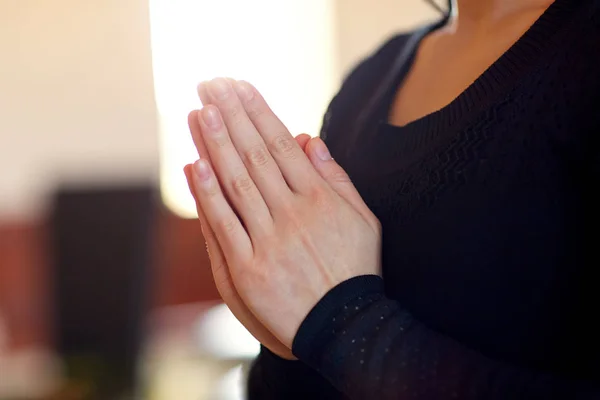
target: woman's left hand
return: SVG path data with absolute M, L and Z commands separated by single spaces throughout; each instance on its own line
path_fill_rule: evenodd
M 263 324 L 284 344 L 290 348 L 299 326 L 312 308 L 327 292 L 341 282 L 356 276 L 380 273 L 380 226 L 378 220 L 368 208 L 343 170 L 331 157 L 324 143 L 318 138 L 310 141 L 305 153 L 251 84 L 223 79 L 216 79 L 199 87 L 204 106 L 198 116 L 203 138 L 211 160 L 201 159 L 194 164 L 194 185 L 197 199 L 223 251 L 234 284 L 244 302 Z

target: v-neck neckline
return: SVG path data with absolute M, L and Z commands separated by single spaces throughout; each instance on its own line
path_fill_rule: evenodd
M 387 120 L 396 92 L 408 74 L 414 62 L 417 50 L 420 43 L 428 34 L 444 26 L 446 19 L 415 33 L 416 39 L 416 44 L 412 46 L 412 53 L 408 56 L 403 54 L 404 60 L 392 71 L 394 82 L 380 99 L 381 103 L 381 114 L 379 120 L 384 132 L 408 139 L 421 139 L 432 138 L 443 132 L 451 130 L 460 122 L 470 115 L 475 114 L 489 106 L 491 102 L 497 100 L 498 95 L 505 92 L 538 61 L 541 54 L 552 46 L 552 37 L 568 19 L 568 15 L 575 10 L 582 1 L 574 0 L 555 0 L 520 38 L 466 89 L 447 105 L 436 111 L 415 120 L 403 126 L 390 125 Z M 411 138 L 419 134 L 422 138 Z

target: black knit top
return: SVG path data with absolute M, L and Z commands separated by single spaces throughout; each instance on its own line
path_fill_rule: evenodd
M 382 275 L 356 277 L 335 287 L 314 307 L 302 324 L 293 343 L 293 351 L 300 361 L 284 361 L 263 348 L 250 373 L 249 399 L 600 399 L 600 329 L 597 323 L 600 292 L 598 235 L 600 196 L 600 0 L 557 0 L 501 58 L 447 107 L 400 128 L 386 123 L 395 92 L 411 65 L 419 40 L 438 25 L 390 40 L 352 72 L 329 107 L 321 134 L 335 158 L 348 172 L 365 200 L 383 226 Z

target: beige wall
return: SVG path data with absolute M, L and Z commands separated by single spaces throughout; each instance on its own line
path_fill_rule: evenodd
M 413 29 L 421 24 L 439 17 L 437 12 L 423 0 L 337 0 L 337 29 L 339 41 L 339 64 L 344 74 L 360 59 L 372 51 L 386 39 L 396 32 L 402 32 Z
M 148 0 L 0 0 L 0 217 L 31 215 L 42 209 L 47 195 L 59 178 L 78 182 L 156 180 L 158 166 L 158 146 L 149 39 Z M 406 29 L 436 14 L 421 0 L 337 0 L 338 64 L 343 72 L 394 31 Z
M 59 178 L 74 181 L 126 181 L 152 178 L 158 174 L 157 127 L 154 105 L 147 0 L 0 0 L 0 214 L 22 215 L 39 210 L 43 197 Z

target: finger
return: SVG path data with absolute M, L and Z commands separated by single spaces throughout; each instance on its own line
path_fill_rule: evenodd
M 206 147 L 206 145 L 202 136 L 201 129 L 199 122 L 199 110 L 195 110 L 190 112 L 188 116 L 188 125 L 197 151 L 200 158 L 206 159 L 211 162 L 209 153 Z M 231 206 L 230 200 L 229 200 Z
M 200 83 L 197 87 L 198 94 L 202 104 L 204 106 L 211 104 L 209 96 L 207 90 L 208 81 L 205 81 Z
M 197 150 L 199 157 L 210 160 L 210 156 L 208 152 L 202 136 L 201 129 L 199 122 L 199 110 L 194 110 L 188 114 L 188 124 L 194 144 Z
M 208 105 L 209 104 L 213 104 L 214 106 L 214 102 L 211 102 L 210 96 L 207 90 L 207 87 L 209 82 L 207 81 L 202 81 L 198 86 L 198 94 L 203 105 L 204 106 Z M 237 80 L 230 78 L 223 78 L 226 79 L 232 86 L 236 81 Z
M 198 218 L 201 224 L 202 233 L 206 243 L 207 251 L 211 260 L 215 259 L 224 259 L 223 253 L 211 228 L 201 207 L 197 198 L 193 181 L 193 164 L 188 164 L 184 167 L 184 171 L 190 192 L 195 202 Z
M 216 259 L 218 262 L 220 258 L 224 260 L 224 256 L 222 250 L 212 229 L 209 224 L 207 219 L 201 207 L 196 194 L 196 190 L 194 185 L 193 168 L 193 164 L 189 164 L 184 167 L 184 171 L 190 192 L 194 199 L 197 213 L 201 226 L 202 233 L 206 243 L 206 248 L 211 260 Z
M 190 127 L 195 144 L 199 152 L 201 158 L 207 158 L 208 156 L 205 151 L 205 146 L 201 137 L 200 128 L 197 119 L 197 110 L 190 112 L 188 118 L 188 124 Z M 204 106 L 210 104 L 211 104 L 209 96 L 206 87 L 208 82 L 202 82 L 198 87 L 198 93 L 201 101 Z M 307 144 L 310 140 L 311 136 L 305 133 L 296 136 L 294 138 L 304 153 Z M 236 80 L 227 78 L 231 84 L 235 84 Z
M 203 91 L 207 92 L 202 96 L 208 96 L 208 101 L 219 109 L 232 142 L 248 172 L 254 181 L 267 204 L 272 207 L 278 204 L 281 198 L 292 194 L 277 164 L 270 153 L 261 136 L 246 113 L 240 100 L 229 80 L 222 78 L 217 78 L 207 84 L 200 84 L 199 93 Z M 216 174 L 219 175 L 219 169 Z
M 288 185 L 296 192 L 303 192 L 310 188 L 315 182 L 310 178 L 317 176 L 303 150 L 296 142 L 286 127 L 273 112 L 264 99 L 252 85 L 244 81 L 237 81 L 234 86 L 239 95 L 245 110 L 251 121 L 259 132 L 280 169 Z
M 201 158 L 207 158 L 208 156 L 205 151 L 205 146 L 201 137 L 200 128 L 197 115 L 198 110 L 193 110 L 188 116 L 188 124 L 190 127 L 195 144 L 199 152 Z M 204 82 L 198 86 L 198 94 L 203 105 L 208 105 L 210 102 L 208 94 L 206 90 L 206 83 Z M 305 133 L 301 133 L 294 138 L 304 153 L 306 149 L 306 146 L 312 137 Z M 227 79 L 233 84 L 235 84 L 235 80 L 231 79 Z
M 193 188 L 199 207 L 207 221 L 206 226 L 211 229 L 224 255 L 227 262 L 234 263 L 252 256 L 252 247 L 250 239 L 241 222 L 225 198 L 215 175 L 207 160 L 201 159 L 194 163 L 192 178 Z
M 190 112 L 188 116 L 188 123 L 193 140 L 199 156 L 200 158 L 207 159 L 210 163 L 210 155 L 206 147 L 206 145 L 202 136 L 201 129 L 199 122 L 200 110 L 195 110 Z M 231 206 L 231 201 L 227 197 L 225 193 L 226 198 Z
M 295 135 L 295 139 L 298 144 L 302 150 L 304 152 L 305 152 L 306 146 L 310 140 L 311 138 L 311 136 L 307 134 L 303 133 L 296 136 Z
M 241 159 L 231 139 L 220 112 L 214 105 L 207 105 L 198 113 L 200 128 L 204 142 L 218 180 L 224 192 L 224 196 L 230 201 L 233 207 L 240 217 L 251 236 L 257 238 L 269 233 L 272 226 L 272 217 L 263 197 Z
M 203 234 L 207 244 L 207 249 L 210 259 L 211 270 L 216 287 L 222 299 L 227 305 L 232 313 L 253 336 L 259 341 L 268 341 L 271 350 L 281 354 L 286 354 L 289 350 L 286 346 L 279 342 L 254 316 L 242 300 L 234 286 L 228 266 L 223 253 L 196 198 L 193 175 L 192 164 L 184 166 L 184 170 L 190 191 L 196 202 L 196 206 L 199 219 L 201 223 Z
M 196 189 L 194 185 L 193 170 L 193 164 L 188 164 L 184 169 L 189 189 L 196 202 L 196 207 L 199 220 L 201 224 L 202 233 L 206 242 L 206 247 L 210 260 L 211 266 L 211 270 L 215 284 L 220 295 L 224 301 L 231 301 L 233 297 L 240 297 L 233 288 L 230 272 L 227 266 L 226 259 L 214 233 L 196 197 Z
M 349 203 L 370 223 L 375 218 L 372 212 L 364 202 L 361 196 L 347 174 L 341 166 L 332 158 L 326 145 L 321 138 L 317 137 L 311 139 L 307 145 L 307 153 L 312 163 L 321 176 L 337 194 Z

